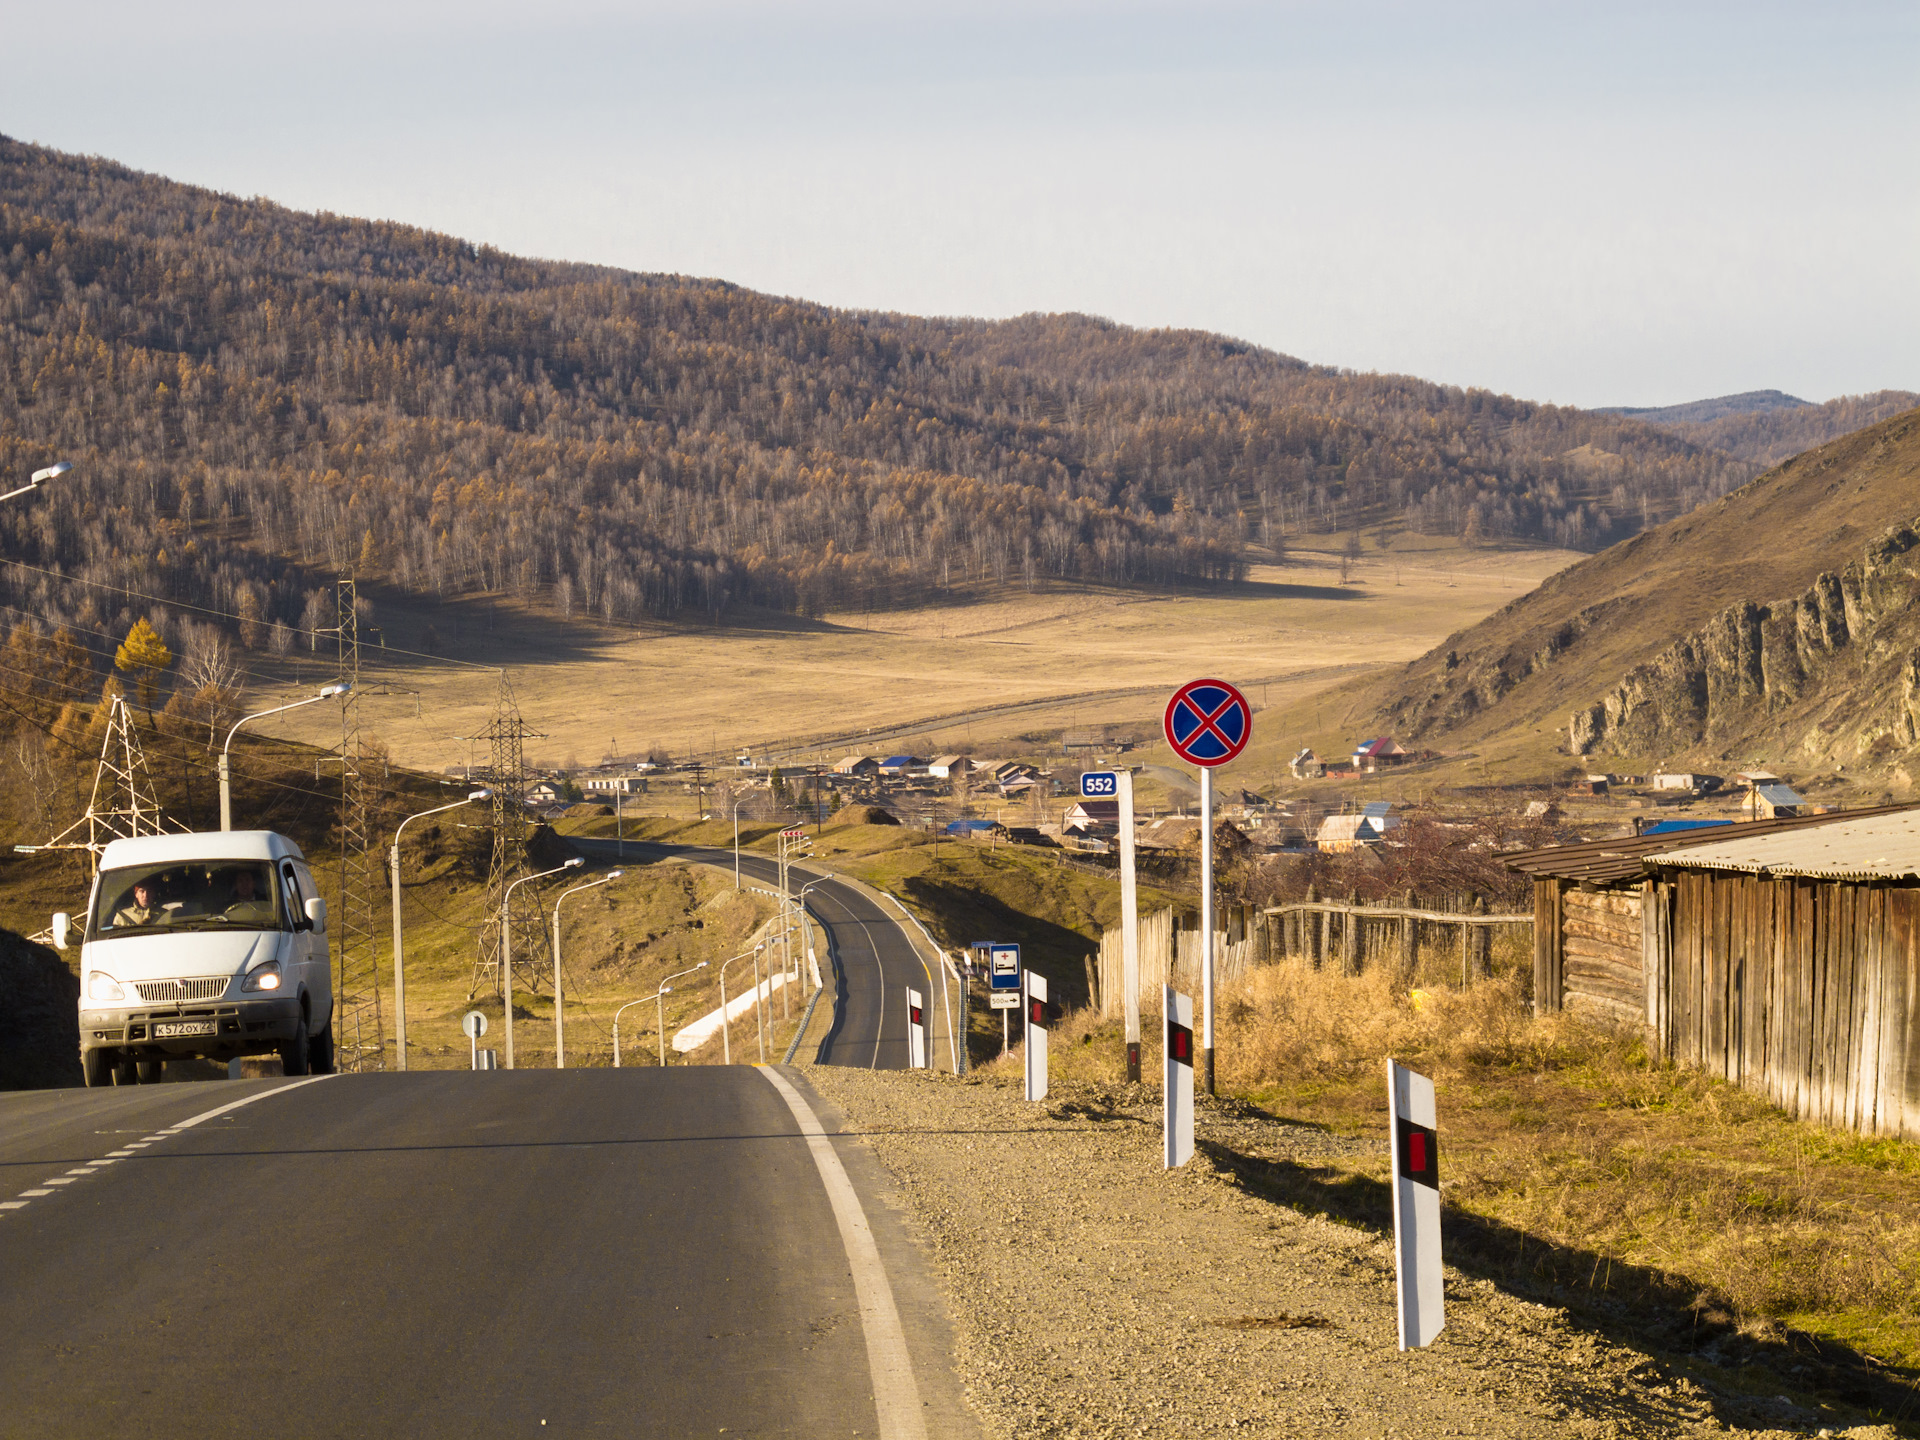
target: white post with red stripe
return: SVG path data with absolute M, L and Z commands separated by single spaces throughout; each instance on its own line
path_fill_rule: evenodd
M 1024 970 L 1024 1014 L 1025 1100 L 1038 1103 L 1046 1098 L 1049 1088 L 1047 1040 L 1051 1015 L 1048 1003 L 1048 985 L 1045 977 L 1030 970 Z
M 1192 998 L 1163 985 L 1163 1091 L 1165 1168 L 1176 1168 L 1192 1158 L 1194 1147 L 1194 1059 Z
M 1388 1067 L 1399 1345 L 1402 1350 L 1428 1346 L 1444 1327 L 1444 1289 L 1442 1268 L 1435 1091 L 1431 1080 L 1389 1060 Z
M 915 1069 L 927 1068 L 928 1045 L 922 993 L 909 987 L 906 992 L 908 1011 L 909 1067 Z

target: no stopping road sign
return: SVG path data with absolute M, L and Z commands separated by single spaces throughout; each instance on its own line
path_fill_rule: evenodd
M 1169 701 L 1164 718 L 1164 731 L 1176 756 L 1190 763 L 1208 768 L 1225 764 L 1241 754 L 1251 736 L 1251 709 L 1243 694 L 1230 683 L 1215 679 L 1199 679 L 1182 686 Z

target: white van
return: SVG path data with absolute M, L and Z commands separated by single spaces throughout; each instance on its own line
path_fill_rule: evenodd
M 79 1031 L 84 1077 L 89 1086 L 159 1081 L 165 1059 L 193 1056 L 222 1062 L 248 1055 L 278 1054 L 289 1076 L 333 1069 L 332 994 L 325 907 L 302 851 L 290 839 L 266 830 L 152 836 L 112 841 L 105 849 L 90 897 L 82 935 Z M 71 916 L 54 915 L 54 943 L 64 951 L 70 940 Z

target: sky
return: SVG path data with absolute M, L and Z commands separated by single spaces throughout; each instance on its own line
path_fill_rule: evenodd
M 0 132 L 239 195 L 417 224 L 518 253 L 709 277 L 837 306 L 952 316 L 1081 310 L 1130 324 L 1215 330 L 1309 360 L 1587 406 L 1656 405 L 1771 387 L 1811 400 L 1920 384 L 1920 9 L 1901 3 L 1285 3 L 816 3 L 401 0 L 262 6 L 255 0 L 75 0 L 32 7 L 10 0 Z

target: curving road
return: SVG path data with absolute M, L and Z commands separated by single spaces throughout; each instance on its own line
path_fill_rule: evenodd
M 906 991 L 910 986 L 927 996 L 927 1011 L 937 1033 L 931 1036 L 935 1068 L 951 1068 L 940 974 L 926 963 L 903 925 L 857 886 L 797 863 L 789 866 L 789 886 L 796 891 L 812 885 L 805 904 L 829 934 L 836 959 L 834 1023 L 817 1047 L 816 1063 L 891 1069 L 908 1069 Z M 653 859 L 679 858 L 731 870 L 735 859 L 730 849 L 626 841 L 627 853 Z M 743 851 L 740 857 L 741 875 L 759 885 L 778 888 L 778 861 Z M 616 842 L 573 838 L 570 843 L 597 859 L 613 859 Z M 955 1005 L 958 995 L 948 987 Z
M 825 1111 L 797 1072 L 714 1066 L 371 1075 L 0 1094 L 0 1434 L 63 1436 L 174 1432 L 208 1436 L 674 1435 L 968 1437 L 975 1433 L 950 1373 L 945 1319 L 865 1145 L 802 1127 Z

